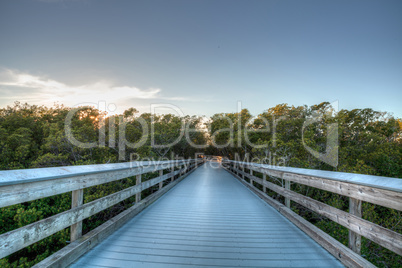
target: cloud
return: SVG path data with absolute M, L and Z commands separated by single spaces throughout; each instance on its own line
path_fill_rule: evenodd
M 51 105 L 56 102 L 71 106 L 86 102 L 97 103 L 100 101 L 106 101 L 109 103 L 126 103 L 128 99 L 133 100 L 169 99 L 160 95 L 161 89 L 157 88 L 153 88 L 145 90 L 132 86 L 125 85 L 121 86 L 115 85 L 109 81 L 99 81 L 95 83 L 76 86 L 69 85 L 49 78 L 43 77 L 8 69 L 0 69 L 0 105 L 8 104 L 16 100 L 23 102 L 38 104 Z

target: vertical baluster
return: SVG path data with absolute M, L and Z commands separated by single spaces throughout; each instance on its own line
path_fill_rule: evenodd
M 142 183 L 141 178 L 141 174 L 140 174 L 136 176 L 136 185 L 140 185 Z M 141 197 L 142 189 L 141 187 L 141 192 L 137 193 L 136 196 L 136 203 L 140 202 L 141 201 Z
M 351 249 L 358 254 L 362 253 L 361 252 L 361 236 L 350 230 L 349 231 L 349 248 Z M 354 215 L 358 217 L 362 217 L 362 201 L 357 199 L 351 198 L 349 198 L 349 213 Z
M 266 179 L 266 175 L 267 174 L 263 173 L 263 192 L 266 193 L 266 188 L 265 183 Z
M 163 188 L 163 182 L 162 180 L 159 184 L 159 190 Z M 163 170 L 160 170 L 159 172 L 159 176 L 162 176 L 163 174 Z
M 70 238 L 71 242 L 75 241 L 76 240 L 82 236 L 82 221 L 80 221 L 75 224 L 71 225 L 70 230 Z M 81 206 L 83 203 L 83 189 L 79 189 L 79 190 L 72 191 L 72 203 L 71 208 L 73 208 Z
M 285 203 L 286 207 L 290 208 L 291 200 L 289 198 L 285 198 Z M 285 189 L 290 190 L 290 182 L 289 180 L 285 180 Z
M 175 165 L 173 161 L 171 168 L 172 175 L 171 178 L 171 182 L 175 181 L 174 180 L 174 177 Z

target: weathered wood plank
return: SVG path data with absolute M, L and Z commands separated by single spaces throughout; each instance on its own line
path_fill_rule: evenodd
M 361 236 L 354 232 L 350 230 L 349 229 L 348 240 L 349 248 L 350 248 L 355 252 L 360 255 L 361 249 Z M 356 216 L 356 217 L 361 218 L 362 216 L 362 201 L 353 198 L 349 198 L 349 213 Z
M 76 240 L 82 236 L 82 221 L 80 221 L 70 226 L 72 227 L 71 228 L 70 233 L 70 238 L 71 242 L 75 241 Z M 84 197 L 83 189 L 78 190 L 72 191 L 72 203 L 71 208 L 75 208 L 81 206 L 83 203 L 83 195 Z
M 328 191 L 363 201 L 398 210 L 402 211 L 402 193 L 360 185 L 349 183 L 318 178 L 295 174 L 284 174 L 283 177 L 284 179 L 309 186 Z
M 137 204 L 121 213 L 85 235 L 81 238 L 65 247 L 34 266 L 34 268 L 43 268 L 47 267 L 58 268 L 62 268 L 66 267 L 105 239 L 129 220 L 151 204 L 167 192 L 185 178 L 189 174 L 193 171 L 190 171 L 189 173 L 179 178 L 165 187 L 160 191 L 158 191 L 142 200 Z M 173 174 L 179 174 L 174 172 L 169 174 L 168 179 Z
M 311 176 L 272 170 L 250 164 L 248 164 L 248 167 L 258 172 L 291 181 L 297 183 L 320 189 L 328 191 L 367 202 L 402 211 L 402 193 L 398 191 L 394 191 L 357 184 L 335 180 L 322 178 Z M 394 180 L 400 180 L 399 178 Z
M 72 191 L 87 188 L 89 187 L 106 183 L 149 172 L 157 171 L 164 168 L 163 166 L 159 167 L 151 166 L 142 166 L 129 169 L 113 171 L 108 171 L 101 173 L 89 174 L 49 180 L 45 180 L 16 184 L 6 185 L 0 186 L 0 207 L 4 207 L 34 200 Z M 179 162 L 179 167 L 185 164 L 184 162 Z
M 157 184 L 161 181 L 168 179 L 168 174 L 142 182 L 140 185 L 133 186 L 113 194 L 98 199 L 83 205 L 64 212 L 42 220 L 20 228 L 1 235 L 0 236 L 0 259 L 34 243 L 55 233 L 99 212 L 124 200 L 152 186 Z M 176 172 L 180 172 L 185 169 L 181 169 Z
M 24 183 L 38 181 L 44 181 L 62 178 L 68 178 L 76 176 L 81 176 L 95 174 L 100 174 L 112 171 L 129 171 L 148 168 L 146 167 L 158 167 L 154 171 L 168 168 L 172 165 L 184 165 L 189 162 L 194 162 L 194 159 L 190 159 L 186 160 L 178 160 L 156 161 L 138 161 L 122 163 L 102 164 L 89 165 L 69 166 L 31 169 L 9 170 L 0 170 L 0 186 L 19 184 Z
M 344 245 L 298 215 L 284 205 L 275 200 L 271 198 L 261 191 L 255 187 L 249 184 L 244 181 L 238 176 L 235 173 L 228 170 L 231 174 L 238 178 L 240 182 L 257 194 L 258 196 L 269 204 L 276 209 L 307 234 L 339 260 L 347 267 L 374 268 L 375 266 L 371 263 Z
M 286 189 L 282 187 L 267 181 L 264 181 L 257 177 L 252 178 L 258 183 L 263 184 L 268 188 L 280 194 L 285 197 L 302 205 L 311 210 L 316 212 L 349 229 L 357 234 L 361 235 L 386 248 L 402 256 L 402 235 L 385 228 L 344 211 L 338 209 L 313 199 Z
M 263 173 L 263 181 L 266 181 L 266 175 L 267 174 Z M 266 187 L 264 183 L 263 186 L 263 192 L 266 193 Z
M 286 197 L 285 199 L 285 203 L 286 207 L 290 208 L 291 201 L 290 199 Z M 289 180 L 285 180 L 285 189 L 290 190 L 290 182 Z
M 243 163 L 247 165 L 268 170 L 273 172 L 276 171 L 282 173 L 296 174 L 320 178 L 328 180 L 332 180 L 350 183 L 354 184 L 361 185 L 398 192 L 402 192 L 402 180 L 395 178 L 361 174 L 330 171 L 312 169 L 294 168 L 292 167 L 276 166 L 261 164 L 246 162 L 242 162 L 226 160 L 227 162 L 234 163 Z
M 159 183 L 159 189 L 160 191 L 163 187 L 163 181 Z M 159 176 L 163 176 L 163 170 L 160 170 L 159 172 Z
M 141 187 L 142 181 L 142 175 L 140 174 L 136 176 L 136 185 L 140 187 Z M 140 190 L 137 194 L 136 192 L 135 198 L 135 202 L 137 203 L 141 200 L 142 190 L 144 190 L 140 188 Z

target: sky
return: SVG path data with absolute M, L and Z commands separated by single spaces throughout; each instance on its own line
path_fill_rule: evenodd
M 210 116 L 216 113 L 236 112 L 239 103 L 255 115 L 278 104 L 285 103 L 296 106 L 338 101 L 340 109 L 371 108 L 375 110 L 389 112 L 397 117 L 402 117 L 402 1 L 378 0 L 329 1 L 245 0 L 131 0 L 108 1 L 102 0 L 30 0 L 0 0 L 0 107 L 5 107 L 17 101 L 50 106 L 56 103 L 72 106 L 84 104 L 100 105 L 110 112 L 120 113 L 132 106 L 141 112 L 152 112 L 152 107 L 167 106 L 167 112 Z

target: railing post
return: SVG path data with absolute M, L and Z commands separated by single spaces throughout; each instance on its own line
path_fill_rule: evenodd
M 266 193 L 266 188 L 265 183 L 266 179 L 266 175 L 267 174 L 263 173 L 263 183 L 264 181 L 263 186 L 263 192 Z
M 159 190 L 163 188 L 163 182 L 162 180 L 159 184 Z M 159 172 L 159 176 L 163 176 L 163 170 L 160 170 Z
M 180 170 L 178 178 L 179 176 L 179 178 L 182 177 L 183 173 L 183 169 L 181 165 L 179 165 L 179 170 Z
M 81 221 L 71 225 L 70 230 L 70 241 L 72 242 L 76 240 L 82 236 L 82 221 Z M 72 191 L 72 203 L 71 208 L 73 208 L 81 206 L 83 203 L 83 189 L 79 189 L 79 190 Z
M 244 170 L 245 172 L 244 164 L 242 164 L 241 168 L 243 173 L 242 172 L 241 176 L 243 180 L 245 179 Z
M 171 182 L 175 181 L 174 180 L 174 174 L 175 168 L 175 164 L 173 163 L 172 167 L 171 165 L 171 171 L 172 173 Z
M 250 183 L 253 187 L 254 186 L 253 181 L 253 180 L 250 176 Z M 253 176 L 253 171 L 250 167 L 250 175 Z
M 361 252 L 361 236 L 350 230 L 349 231 L 349 237 L 348 235 L 349 241 L 349 248 L 351 249 L 358 254 L 362 253 Z M 355 199 L 350 197 L 349 200 L 349 213 L 361 218 L 362 216 L 362 201 L 357 199 Z
M 141 200 L 141 198 L 142 188 L 140 192 L 136 194 L 136 203 L 140 202 Z M 136 185 L 140 185 L 141 183 L 141 174 L 140 174 L 136 176 Z
M 289 198 L 285 198 L 285 203 L 286 207 L 290 208 L 291 200 Z M 285 189 L 290 190 L 290 182 L 289 180 L 285 180 Z

